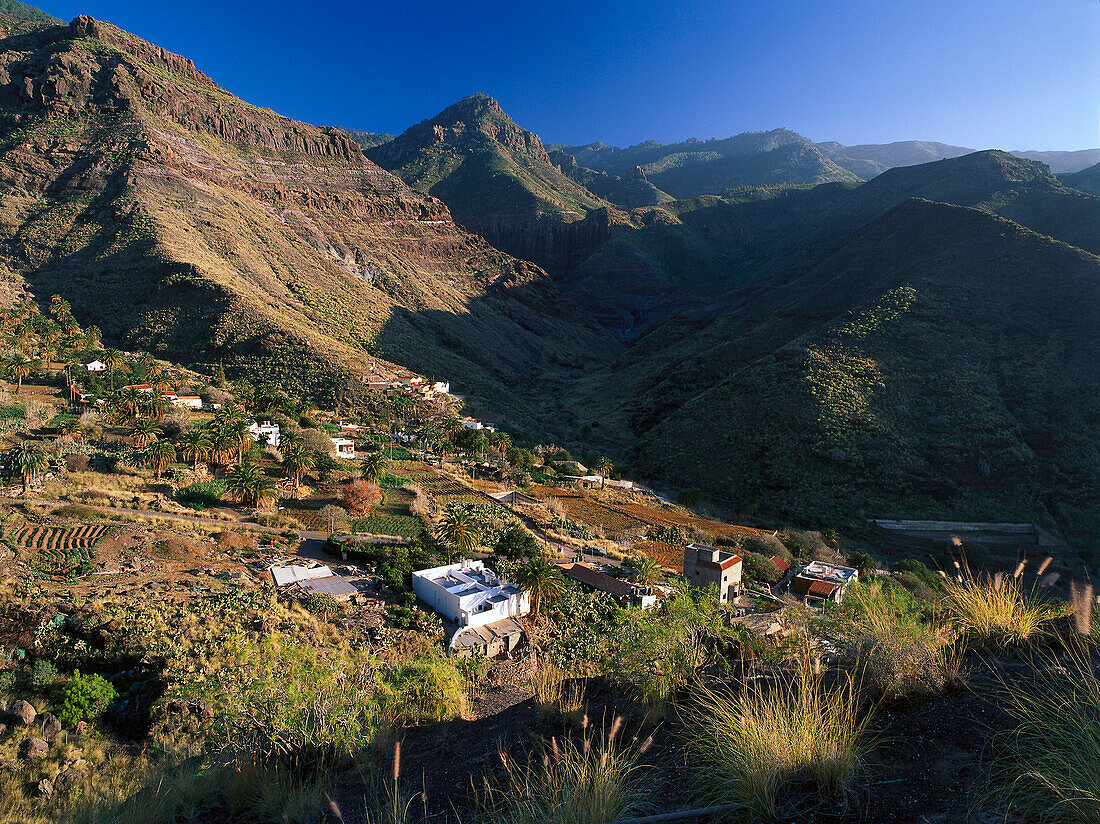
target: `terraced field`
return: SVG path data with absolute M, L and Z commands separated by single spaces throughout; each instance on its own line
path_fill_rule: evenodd
M 31 565 L 43 572 L 53 575 L 68 575 L 84 564 L 90 564 L 95 558 L 94 547 L 110 528 L 102 525 L 83 524 L 73 527 L 30 525 L 21 529 L 12 536 L 12 540 L 16 545 L 29 550 L 38 550 L 31 558 Z
M 644 521 L 622 511 L 577 495 L 573 496 L 555 497 L 563 506 L 569 519 L 585 525 L 610 537 L 642 535 L 649 525 Z
M 663 567 L 670 569 L 678 573 L 683 573 L 684 548 L 667 543 L 652 541 L 639 541 L 632 546 L 635 551 L 652 558 Z
M 653 508 L 638 504 L 626 504 L 618 509 L 648 524 L 655 526 L 677 526 L 689 531 L 696 528 L 715 537 L 732 538 L 739 536 L 756 536 L 762 534 L 763 530 L 742 526 L 729 524 L 671 510 Z

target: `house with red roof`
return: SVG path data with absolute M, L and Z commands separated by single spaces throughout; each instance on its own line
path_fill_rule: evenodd
M 743 561 L 741 557 L 732 552 L 718 548 L 693 543 L 684 548 L 684 576 L 692 586 L 705 587 L 715 584 L 718 589 L 720 602 L 725 603 L 735 599 L 741 591 Z

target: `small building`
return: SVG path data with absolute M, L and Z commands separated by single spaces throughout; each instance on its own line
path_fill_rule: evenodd
M 93 373 L 98 373 L 106 371 L 106 364 L 98 360 L 92 360 L 94 361 L 84 364 L 87 371 Z
M 330 441 L 334 444 L 337 457 L 345 459 L 355 459 L 356 454 L 354 441 L 343 437 L 330 437 Z
M 779 571 L 780 575 L 786 575 L 792 568 L 791 564 L 785 561 L 781 558 L 777 556 L 772 556 L 770 560 L 773 562 Z
M 639 606 L 644 609 L 656 607 L 658 601 L 657 596 L 651 588 L 635 585 L 623 579 L 607 574 L 584 562 L 576 562 L 562 566 L 563 573 L 568 577 L 588 587 L 607 594 L 613 598 L 622 606 Z
M 137 384 L 135 385 L 128 385 L 120 387 L 119 391 L 130 390 L 145 393 L 153 393 L 153 387 L 148 384 Z
M 267 569 L 276 588 L 285 595 L 331 594 L 340 601 L 358 593 L 357 589 L 345 579 L 334 574 L 328 566 L 317 562 L 284 562 L 274 564 Z
M 720 602 L 726 603 L 740 595 L 742 576 L 742 558 L 734 553 L 717 548 L 693 543 L 684 548 L 684 575 L 691 586 L 706 587 L 715 584 L 718 588 Z
M 431 387 L 434 392 L 440 394 L 450 394 L 450 383 L 443 381 L 435 381 Z
M 858 580 L 858 569 L 840 566 L 819 561 L 815 561 L 800 568 L 791 582 L 791 591 L 807 601 L 831 601 L 840 604 L 849 586 Z
M 278 425 L 270 421 L 265 421 L 261 423 L 254 420 L 248 423 L 247 431 L 253 440 L 259 443 L 264 443 L 278 449 L 280 441 L 280 430 Z
M 447 620 L 458 625 L 459 629 L 482 626 L 506 619 L 526 615 L 530 610 L 530 592 L 514 584 L 501 580 L 479 560 L 465 560 L 458 563 L 412 572 L 413 589 L 418 598 Z
M 523 628 L 515 618 L 506 618 L 501 620 L 473 627 L 460 628 L 451 639 L 450 648 L 460 657 L 478 653 L 487 658 L 492 658 L 510 653 L 524 640 L 525 634 Z
M 196 395 L 178 395 L 172 401 L 173 405 L 178 408 L 202 409 L 203 405 L 201 397 Z

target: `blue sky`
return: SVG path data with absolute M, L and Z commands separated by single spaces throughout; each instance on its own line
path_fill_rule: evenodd
M 224 87 L 251 102 L 307 122 L 398 132 L 473 91 L 492 94 L 512 117 L 550 142 L 632 144 L 648 139 L 707 138 L 785 126 L 818 141 L 835 140 L 848 144 L 913 139 L 935 140 L 975 148 L 1070 150 L 1100 146 L 1100 2 L 1096 0 L 926 0 L 904 3 L 893 0 L 759 0 L 755 2 L 699 0 L 560 0 L 556 3 L 395 0 L 391 2 L 297 2 L 241 0 L 46 0 L 39 7 L 67 21 L 81 12 L 110 21 L 172 51 L 186 55 Z

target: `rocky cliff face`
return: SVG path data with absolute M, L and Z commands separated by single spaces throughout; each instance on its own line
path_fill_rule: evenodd
M 491 393 L 509 381 L 534 380 L 546 357 L 570 360 L 583 344 L 569 342 L 554 315 L 566 311 L 551 282 L 539 268 L 509 257 L 455 224 L 444 202 L 414 190 L 369 160 L 345 133 L 297 122 L 238 100 L 209 79 L 194 64 L 92 17 L 79 17 L 67 27 L 43 27 L 0 40 L 0 236 L 7 239 L 5 264 L 38 295 L 63 294 L 84 323 L 98 323 L 111 343 L 163 352 L 184 362 L 246 364 L 296 380 L 314 380 L 378 355 L 425 368 L 434 366 Z M 445 330 L 453 339 L 464 338 L 463 352 L 428 359 L 423 341 Z M 506 340 L 537 354 L 508 361 L 495 351 Z

